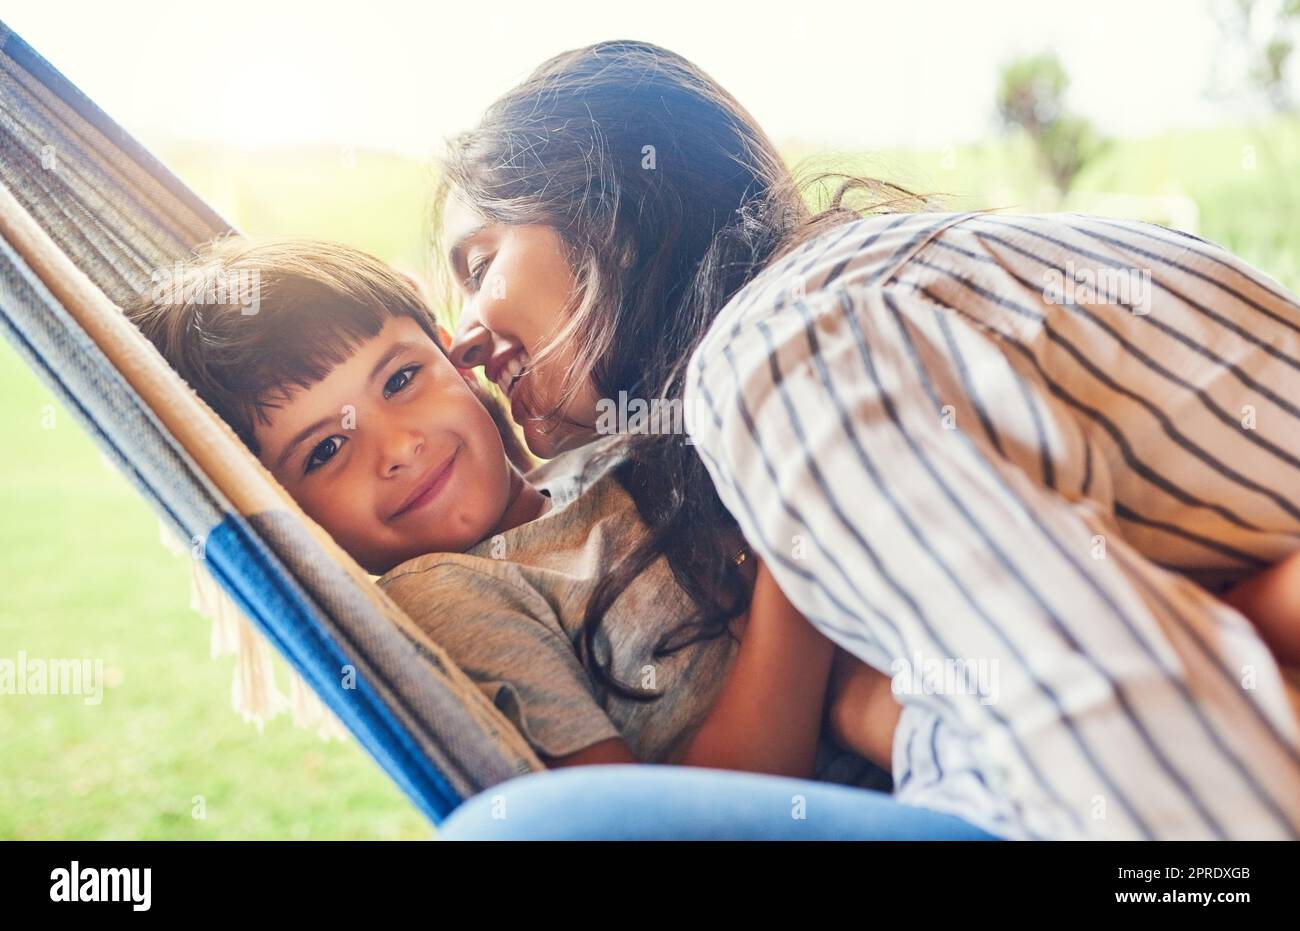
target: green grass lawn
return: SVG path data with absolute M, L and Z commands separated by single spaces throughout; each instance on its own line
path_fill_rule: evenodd
M 1196 233 L 1228 249 L 1300 294 L 1300 141 L 1300 117 L 1261 125 L 1169 132 L 1151 138 L 1116 141 L 1080 174 L 1069 197 L 1063 203 L 1044 183 L 1026 139 L 999 139 L 934 151 L 890 150 L 837 158 L 828 164 L 902 184 L 915 192 L 949 194 L 950 209 L 960 210 L 999 207 L 1021 212 L 1064 210 L 1092 212 L 1098 194 L 1118 194 L 1151 197 L 1186 196 L 1200 210 Z M 806 151 L 790 153 L 793 164 L 816 166 L 826 160 Z
M 61 407 L 47 421 L 51 395 L 6 342 L 0 348 L 0 423 L 9 453 L 0 480 L 0 546 L 4 583 L 0 588 L 0 657 L 102 659 L 105 686 L 101 703 L 91 706 L 80 695 L 0 695 L 0 838 L 185 839 L 228 838 L 416 838 L 432 836 L 433 829 L 354 740 L 327 742 L 290 724 L 287 713 L 268 723 L 263 734 L 232 711 L 230 697 L 233 658 L 209 659 L 210 621 L 189 609 L 189 566 L 159 543 L 159 520 L 124 477 L 103 463 L 97 447 Z M 205 818 L 191 816 L 201 795 Z
M 0 566 L 0 657 L 102 658 L 107 687 L 101 705 L 86 705 L 80 696 L 0 696 L 0 838 L 414 838 L 431 836 L 433 829 L 354 741 L 327 743 L 292 726 L 284 714 L 259 733 L 230 708 L 232 658 L 209 659 L 210 622 L 189 610 L 188 566 L 159 543 L 157 518 L 124 478 L 102 464 L 98 449 L 57 404 L 48 430 L 49 392 L 6 343 L 0 345 L 0 424 L 8 449 L 0 480 Z M 413 272 L 424 268 L 424 215 L 433 179 L 427 164 L 401 157 L 337 150 L 283 150 L 258 154 L 179 148 L 157 153 L 236 225 L 253 235 L 309 235 L 348 241 Z M 1300 123 L 1255 129 L 1225 129 L 1118 143 L 1079 179 L 1079 192 L 1186 193 L 1200 208 L 1199 234 L 1231 249 L 1293 290 L 1300 285 Z M 941 152 L 886 152 L 848 157 L 840 163 L 924 191 L 953 193 L 953 209 L 1001 205 L 1025 211 L 1058 209 L 1034 172 L 1032 154 L 1024 143 L 999 141 Z M 206 818 L 192 817 L 196 795 L 203 797 Z M 790 151 L 792 163 L 808 153 Z

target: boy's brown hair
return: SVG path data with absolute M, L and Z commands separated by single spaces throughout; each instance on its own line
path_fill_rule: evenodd
M 253 240 L 231 234 L 198 248 L 192 260 L 155 273 L 139 301 L 125 312 L 177 372 L 232 429 L 255 456 L 261 453 L 254 431 L 255 422 L 270 425 L 264 409 L 277 407 L 294 389 L 309 389 L 350 357 L 362 343 L 376 336 L 390 317 L 407 317 L 418 323 L 445 354 L 444 334 L 412 281 L 369 254 L 339 243 L 305 239 Z M 534 465 L 499 402 L 475 381 L 473 389 L 496 423 L 510 460 L 523 471 Z

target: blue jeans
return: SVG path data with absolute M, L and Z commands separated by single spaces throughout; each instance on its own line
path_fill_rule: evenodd
M 884 793 L 842 785 L 762 774 L 683 766 L 618 764 L 569 767 L 519 776 L 492 787 L 465 801 L 440 826 L 437 837 L 446 840 L 995 840 L 999 839 L 951 815 L 899 804 Z

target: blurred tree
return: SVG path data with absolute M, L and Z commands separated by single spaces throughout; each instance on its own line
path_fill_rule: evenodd
M 1005 127 L 1022 129 L 1030 137 L 1043 167 L 1060 195 L 1067 193 L 1079 173 L 1107 147 L 1088 119 L 1066 113 L 1063 97 L 1069 84 L 1069 77 L 1054 53 L 1048 52 L 1012 61 L 1002 68 L 996 100 L 999 114 Z
M 1297 102 L 1289 72 L 1300 27 L 1300 0 L 1211 0 L 1210 6 L 1219 24 L 1227 53 L 1215 62 L 1211 91 L 1213 96 L 1230 97 L 1244 92 L 1259 99 L 1274 113 L 1293 116 L 1297 111 Z M 1224 78 L 1223 73 L 1226 69 L 1233 77 Z

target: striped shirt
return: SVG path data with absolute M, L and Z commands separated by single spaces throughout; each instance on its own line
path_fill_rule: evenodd
M 898 800 L 953 813 L 994 833 L 1013 838 L 1300 838 L 1300 679 L 1280 666 L 1247 620 L 1212 594 L 1300 549 L 1300 307 L 1280 285 L 1211 242 L 1150 224 L 1075 215 L 926 214 L 871 217 L 835 228 L 773 263 L 729 301 L 690 362 L 686 391 L 687 426 L 722 498 L 791 601 L 829 638 L 891 677 L 903 711 L 892 750 Z

